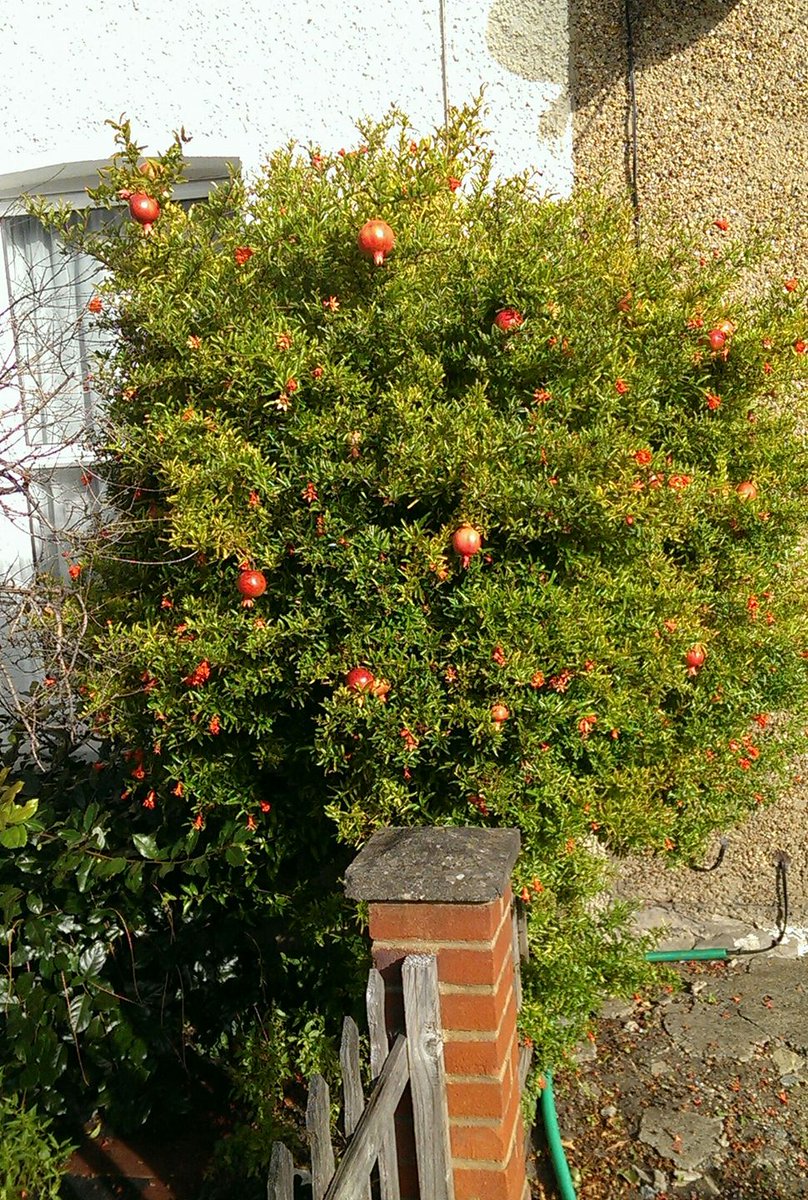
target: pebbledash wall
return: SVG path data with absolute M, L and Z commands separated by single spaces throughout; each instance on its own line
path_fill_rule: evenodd
M 729 222 L 729 233 L 766 232 L 785 274 L 808 277 L 808 0 L 569 0 L 571 106 L 574 114 L 574 158 L 576 181 L 624 189 L 630 176 L 630 118 L 629 63 L 633 60 L 637 114 L 637 187 L 644 235 L 651 237 L 673 219 L 704 229 L 721 216 Z

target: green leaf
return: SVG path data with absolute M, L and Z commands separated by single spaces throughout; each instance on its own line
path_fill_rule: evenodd
M 96 942 L 80 954 L 78 966 L 81 973 L 86 976 L 97 975 L 103 966 L 106 959 L 106 949 L 103 943 Z
M 27 832 L 23 826 L 17 825 L 13 825 L 10 827 L 0 831 L 0 845 L 8 849 L 17 849 L 26 845 L 28 837 Z
M 146 859 L 155 860 L 159 858 L 159 852 L 153 835 L 135 834 L 132 837 L 133 843 L 140 854 Z
M 32 799 L 21 805 L 4 805 L 0 813 L 0 821 L 4 822 L 9 825 L 15 825 L 28 820 L 36 813 L 39 803 L 38 799 Z

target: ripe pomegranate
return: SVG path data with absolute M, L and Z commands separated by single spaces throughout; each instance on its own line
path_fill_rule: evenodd
M 242 570 L 237 581 L 237 587 L 242 596 L 250 600 L 254 599 L 262 595 L 266 591 L 267 583 L 265 576 L 260 570 L 246 569 L 248 570 Z
M 742 501 L 755 500 L 758 495 L 758 490 L 755 484 L 751 481 L 743 481 L 736 486 L 736 493 Z
M 501 332 L 506 333 L 510 333 L 520 328 L 524 321 L 524 315 L 513 307 L 506 307 L 498 312 L 494 319 L 494 326 Z
M 509 710 L 505 704 L 498 702 L 491 707 L 491 718 L 495 725 L 500 726 L 511 717 Z
M 685 659 L 688 669 L 688 674 L 695 675 L 703 665 L 706 659 L 707 653 L 706 648 L 701 644 L 697 643 L 686 651 Z
M 707 340 L 712 351 L 719 352 L 725 348 L 727 340 L 727 334 L 721 329 L 716 327 L 710 330 L 707 335 Z
M 465 524 L 457 529 L 453 535 L 452 540 L 453 548 L 457 554 L 461 556 L 462 566 L 467 567 L 472 557 L 476 555 L 481 550 L 482 539 L 480 533 L 472 526 Z
M 372 257 L 375 265 L 379 266 L 383 264 L 386 255 L 393 250 L 395 243 L 395 235 L 391 227 L 381 219 L 372 219 L 365 223 L 358 232 L 357 243 L 360 252 L 367 257 Z
M 364 693 L 370 691 L 373 687 L 375 682 L 375 678 L 369 668 L 358 666 L 350 670 L 345 676 L 345 684 L 349 690 L 359 693 Z
M 161 211 L 159 203 L 146 193 L 137 192 L 129 196 L 129 208 L 131 217 L 143 226 L 145 232 L 149 232 L 154 222 L 159 218 Z

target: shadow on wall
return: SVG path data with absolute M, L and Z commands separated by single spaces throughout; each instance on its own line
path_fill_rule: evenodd
M 524 79 L 548 85 L 551 103 L 539 120 L 539 136 L 545 140 L 563 135 L 571 111 L 585 108 L 627 73 L 625 0 L 493 0 L 488 17 L 486 40 L 489 53 L 505 69 Z M 666 59 L 707 36 L 735 7 L 740 0 L 629 0 L 636 68 Z

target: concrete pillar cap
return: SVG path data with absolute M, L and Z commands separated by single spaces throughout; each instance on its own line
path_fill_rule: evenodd
M 508 886 L 512 869 L 520 850 L 520 834 L 518 829 L 500 829 L 443 826 L 411 828 L 392 827 L 376 832 L 363 848 L 346 872 L 345 891 L 348 898 L 373 902 L 406 903 L 487 903 L 502 896 Z

